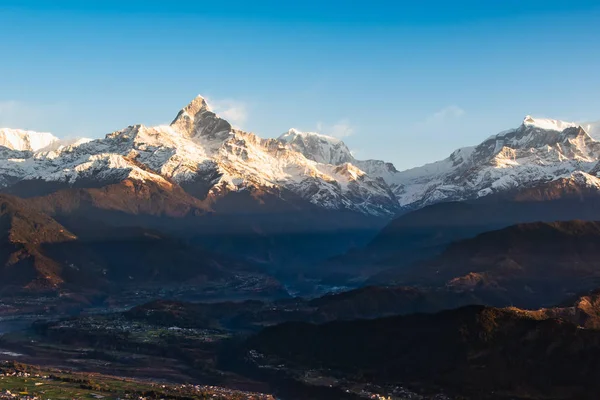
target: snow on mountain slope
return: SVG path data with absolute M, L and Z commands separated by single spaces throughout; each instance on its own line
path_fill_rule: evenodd
M 283 141 L 275 139 L 263 139 L 253 134 L 232 128 L 230 124 L 211 111 L 203 98 L 199 96 L 181 110 L 170 125 L 153 127 L 135 125 L 112 133 L 101 139 L 54 146 L 48 146 L 34 153 L 0 155 L 0 185 L 6 187 L 23 180 L 42 180 L 72 185 L 79 181 L 113 182 L 128 178 L 144 180 L 150 179 L 164 185 L 174 182 L 182 185 L 200 182 L 209 188 L 207 196 L 218 197 L 232 191 L 256 189 L 278 195 L 282 189 L 289 190 L 316 205 L 332 210 L 350 210 L 377 216 L 392 216 L 400 209 L 397 200 L 384 181 L 372 178 L 352 164 L 335 165 L 320 163 L 305 157 Z
M 320 163 L 337 165 L 348 162 L 353 163 L 355 160 L 347 146 L 340 140 L 336 138 L 312 132 L 301 132 L 292 128 L 287 132 L 280 136 L 279 140 L 287 144 L 295 150 L 301 153 L 307 158 Z
M 519 128 L 506 131 L 488 138 L 478 146 L 460 149 L 452 153 L 447 159 L 420 167 L 398 173 L 394 178 L 398 185 L 395 191 L 400 200 L 401 205 L 415 207 L 442 201 L 459 200 L 484 196 L 492 193 L 530 186 L 562 178 L 571 178 L 574 174 L 591 172 L 600 158 L 600 143 L 590 137 L 584 129 L 574 123 L 543 119 L 537 119 L 527 116 Z
M 0 145 L 12 150 L 25 151 L 36 151 L 47 146 L 59 140 L 59 139 L 47 132 L 37 132 L 18 129 L 0 128 Z
M 524 118 L 523 125 L 525 126 L 538 128 L 543 130 L 558 131 L 562 131 L 568 128 L 578 127 L 579 125 L 576 123 L 550 119 L 540 118 L 534 118 L 528 115 Z
M 239 131 L 235 131 L 232 137 L 224 142 L 213 159 L 219 167 L 221 182 L 229 190 L 252 186 L 260 188 L 273 188 L 282 187 L 295 193 L 314 204 L 330 209 L 346 209 L 374 215 L 393 215 L 399 208 L 396 198 L 389 190 L 385 182 L 373 179 L 351 164 L 334 165 L 319 163 L 308 159 L 302 154 L 290 148 L 280 141 L 273 139 L 262 139 L 253 134 Z
M 292 128 L 277 139 L 284 143 L 289 147 L 305 156 L 307 158 L 322 164 L 329 164 L 337 166 L 347 164 L 360 172 L 359 176 L 364 178 L 368 177 L 374 182 L 370 185 L 377 185 L 384 184 L 389 192 L 396 186 L 395 182 L 398 172 L 393 164 L 378 160 L 357 160 L 343 141 L 333 137 L 311 132 L 302 132 Z
M 378 160 L 356 160 L 343 142 L 333 137 L 291 129 L 277 139 L 263 139 L 254 134 L 235 129 L 226 121 L 210 110 L 205 100 L 199 96 L 178 113 L 170 125 L 151 127 L 136 125 L 108 134 L 104 139 L 91 140 L 59 141 L 53 135 L 5 129 L 0 132 L 0 140 L 6 145 L 0 148 L 0 187 L 8 187 L 22 181 L 42 180 L 72 185 L 78 182 L 112 183 L 126 179 L 150 180 L 166 188 L 178 184 L 185 188 L 197 185 L 203 189 L 194 194 L 199 198 L 217 199 L 230 192 L 253 190 L 278 196 L 287 190 L 318 206 L 333 210 L 349 210 L 376 216 L 392 216 L 403 208 L 412 209 L 441 201 L 469 199 L 516 188 L 528 187 L 562 178 L 579 180 L 594 187 L 598 181 L 596 174 L 600 169 L 600 144 L 577 124 L 527 116 L 519 127 L 490 137 L 477 146 L 458 149 L 444 160 L 400 172 L 390 163 Z

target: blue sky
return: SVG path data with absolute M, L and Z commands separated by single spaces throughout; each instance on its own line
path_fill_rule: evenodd
M 225 1 L 219 2 L 147 1 L 0 1 L 0 125 L 49 131 L 63 137 L 84 136 L 97 137 L 135 123 L 154 124 L 168 123 L 183 105 L 200 93 L 236 125 L 265 137 L 274 137 L 292 127 L 341 136 L 360 158 L 378 158 L 391 161 L 402 169 L 443 158 L 458 147 L 477 143 L 494 133 L 518 125 L 526 114 L 571 120 L 600 120 L 600 5 L 598 1 L 397 1 L 288 1 Z

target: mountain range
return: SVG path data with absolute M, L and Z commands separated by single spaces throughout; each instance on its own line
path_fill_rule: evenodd
M 391 217 L 400 212 L 443 201 L 464 200 L 561 179 L 578 179 L 598 188 L 597 174 L 600 157 L 600 143 L 591 137 L 582 126 L 572 123 L 527 116 L 519 127 L 492 136 L 476 146 L 458 149 L 444 160 L 405 171 L 399 171 L 390 163 L 378 160 L 358 160 L 341 140 L 323 135 L 291 129 L 276 139 L 264 139 L 254 134 L 237 129 L 213 112 L 202 97 L 198 96 L 178 113 L 170 125 L 152 127 L 133 125 L 96 140 L 82 139 L 65 142 L 45 133 L 6 129 L 0 130 L 0 143 L 3 147 L 0 162 L 0 186 L 7 192 L 28 197 L 45 194 L 58 188 L 97 187 L 126 180 L 150 181 L 169 191 L 178 186 L 209 209 L 229 194 L 246 191 L 256 197 L 273 196 L 288 203 L 305 202 L 327 210 L 344 210 L 380 217 Z M 32 189 L 31 181 L 41 183 Z
M 213 112 L 200 95 L 179 111 L 170 125 L 151 127 L 135 124 L 97 139 L 60 140 L 51 134 L 0 128 L 0 190 L 2 194 L 4 263 L 1 271 L 11 285 L 23 287 L 55 287 L 95 280 L 109 284 L 132 281 L 151 283 L 167 277 L 187 282 L 235 280 L 243 276 L 259 277 L 271 289 L 269 274 L 285 279 L 302 275 L 307 266 L 320 268 L 328 273 L 335 269 L 321 268 L 323 260 L 344 254 L 340 263 L 347 274 L 357 264 L 371 276 L 392 267 L 397 270 L 442 253 L 449 244 L 493 230 L 524 223 L 598 219 L 600 142 L 592 137 L 597 127 L 527 116 L 519 127 L 490 136 L 477 146 L 457 149 L 447 159 L 401 172 L 390 163 L 379 160 L 357 160 L 343 141 L 329 136 L 292 129 L 273 140 L 237 129 Z M 157 256 L 149 258 L 150 248 L 181 255 L 181 270 Z M 398 281 L 384 273 L 372 282 Z M 120 246 L 115 238 L 125 238 L 136 246 Z M 85 270 L 79 272 L 70 265 L 83 265 Z M 26 269 L 10 266 L 28 264 Z

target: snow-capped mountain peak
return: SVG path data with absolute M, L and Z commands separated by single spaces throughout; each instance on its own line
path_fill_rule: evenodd
M 293 128 L 281 135 L 278 140 L 286 144 L 294 150 L 301 153 L 307 158 L 316 162 L 326 164 L 339 165 L 345 163 L 353 163 L 355 160 L 346 144 L 339 139 L 318 133 L 312 132 L 303 132 Z
M 475 157 L 487 156 L 499 153 L 507 148 L 515 150 L 520 149 L 529 149 L 534 148 L 539 149 L 546 146 L 554 147 L 568 140 L 577 140 L 584 141 L 592 139 L 582 127 L 575 123 L 556 120 L 535 118 L 527 116 L 518 128 L 504 131 L 490 137 L 478 146 L 475 150 Z
M 299 138 L 306 141 L 307 140 L 316 139 L 325 141 L 329 142 L 333 144 L 337 144 L 341 142 L 341 140 L 334 137 L 315 132 L 304 132 L 299 130 L 295 128 L 291 128 L 285 133 L 280 136 L 279 139 L 287 143 L 292 142 Z
M 57 142 L 59 139 L 53 135 L 47 132 L 38 132 L 26 130 L 5 128 L 0 128 L 0 145 L 12 150 L 23 151 L 36 151 L 48 146 L 55 142 Z
M 227 139 L 233 131 L 232 126 L 225 120 L 217 116 L 210 108 L 205 99 L 199 95 L 180 111 L 170 125 L 175 130 L 188 137 L 198 137 L 210 140 L 217 140 L 222 141 Z
M 524 118 L 523 125 L 525 126 L 529 126 L 537 128 L 544 130 L 556 131 L 561 132 L 568 128 L 578 127 L 579 124 L 572 122 L 567 122 L 558 120 L 542 118 L 535 118 L 529 115 Z

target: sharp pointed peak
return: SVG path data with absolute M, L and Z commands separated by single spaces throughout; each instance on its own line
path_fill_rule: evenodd
M 197 95 L 194 99 L 181 109 L 173 121 L 172 120 L 171 126 L 181 124 L 182 121 L 193 121 L 197 115 L 203 112 L 212 112 L 205 98 L 201 95 Z
M 176 131 L 188 137 L 203 136 L 213 139 L 223 140 L 227 138 L 232 129 L 231 125 L 225 120 L 216 115 L 211 109 L 205 98 L 199 94 L 186 106 L 180 110 L 175 119 L 171 122 L 170 127 Z
M 191 115 L 195 114 L 202 109 L 204 109 L 208 111 L 212 111 L 206 99 L 206 98 L 199 94 L 189 103 L 183 108 L 183 110 L 187 110 Z

